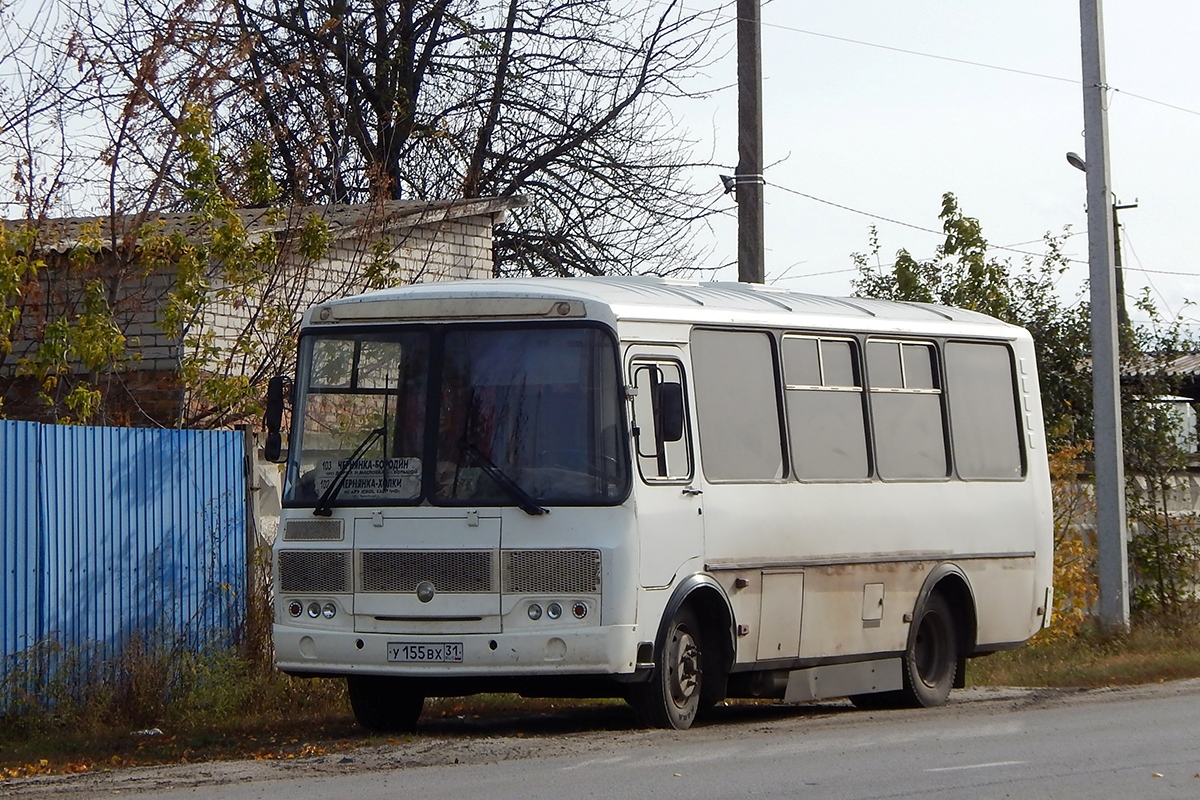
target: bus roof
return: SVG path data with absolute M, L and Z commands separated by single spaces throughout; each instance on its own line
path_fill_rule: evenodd
M 810 317 L 819 316 L 825 327 L 930 329 L 988 327 L 991 335 L 1013 335 L 1020 329 L 978 312 L 932 304 L 835 297 L 799 293 L 760 284 L 692 281 L 652 276 L 606 276 L 571 278 L 510 278 L 435 282 L 391 288 L 329 301 L 309 310 L 304 324 L 371 322 L 390 320 L 544 317 L 588 317 L 612 322 L 637 320 L 707 324 L 768 324 L 788 327 L 819 324 Z M 1003 334 L 997 328 L 1011 329 Z

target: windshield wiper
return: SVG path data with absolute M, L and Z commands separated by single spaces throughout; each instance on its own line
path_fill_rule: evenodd
M 380 438 L 386 436 L 387 430 L 386 425 L 372 430 L 364 440 L 343 464 L 319 500 L 312 513 L 316 516 L 330 516 L 332 503 L 341 489 L 349 474 L 362 458 L 367 449 Z
M 460 443 L 461 449 L 473 457 L 488 476 L 498 485 L 507 492 L 510 496 L 525 513 L 535 516 L 549 513 L 549 509 L 539 505 L 533 496 L 524 489 L 498 467 L 479 450 L 477 446 L 464 437 Z
M 390 388 L 390 373 L 385 373 L 385 383 L 382 425 L 368 433 L 367 437 L 355 450 L 339 470 L 319 500 L 313 511 L 313 515 L 327 517 L 331 515 L 332 502 L 340 491 L 345 480 L 364 454 L 376 440 L 382 437 L 386 440 L 389 425 L 387 396 Z M 388 469 L 387 449 L 385 444 L 382 462 L 383 492 L 387 493 Z

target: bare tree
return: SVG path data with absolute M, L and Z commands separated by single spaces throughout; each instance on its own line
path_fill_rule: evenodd
M 219 146 L 237 155 L 265 141 L 283 203 L 359 202 L 372 198 L 437 198 L 528 195 L 533 205 L 497 231 L 497 273 L 558 274 L 681 270 L 693 266 L 688 246 L 691 223 L 707 214 L 703 194 L 690 188 L 693 143 L 673 125 L 668 104 L 687 95 L 681 86 L 706 64 L 714 36 L 709 18 L 683 9 L 675 0 L 657 5 L 624 0 L 217 0 L 210 7 L 193 0 L 168 7 L 157 0 L 138 1 L 135 17 L 163 43 L 154 47 L 134 41 L 135 24 L 123 23 L 108 34 L 90 30 L 95 63 L 125 64 L 123 79 L 147 96 L 139 101 L 170 125 L 184 95 L 205 95 L 212 109 Z M 139 53 L 162 56 L 151 71 Z M 139 153 L 139 160 L 153 175 L 152 160 Z M 179 77 L 163 81 L 167 68 Z
M 35 16 L 17 15 L 1 0 L 0 62 L 13 80 L 0 81 L 0 160 L 11 166 L 14 191 L 0 198 L 8 217 L 23 217 L 26 226 L 0 226 L 0 345 L 19 333 L 20 348 L 0 348 L 0 372 L 27 376 L 56 419 L 121 421 L 106 409 L 110 394 L 135 391 L 131 350 L 142 308 L 184 308 L 187 319 L 206 313 L 217 285 L 243 293 L 236 301 L 253 308 L 219 370 L 213 367 L 212 344 L 184 320 L 172 324 L 189 354 L 180 367 L 180 389 L 200 399 L 186 411 L 189 423 L 218 424 L 250 414 L 262 377 L 280 368 L 277 343 L 292 337 L 300 302 L 288 295 L 290 238 L 266 254 L 247 241 L 234 258 L 221 259 L 203 236 L 168 245 L 143 224 L 163 212 L 179 212 L 227 243 L 239 207 L 260 207 L 273 215 L 300 206 L 363 201 L 528 196 L 496 231 L 495 274 L 671 273 L 695 266 L 689 234 L 721 196 L 690 188 L 693 144 L 670 115 L 707 62 L 717 33 L 709 17 L 687 11 L 675 0 L 654 4 L 625 0 L 75 0 L 44 0 Z M 46 231 L 47 218 L 99 214 L 110 218 L 73 244 Z M 368 252 L 344 289 L 406 279 L 400 272 L 380 271 Z M 170 288 L 150 283 L 163 252 L 196 274 Z M 256 265 L 244 287 L 225 273 L 243 263 Z M 167 293 L 170 303 L 145 300 L 147 286 Z M 204 131 L 193 128 L 202 111 Z
M 57 201 L 123 215 L 187 207 L 188 177 L 178 150 L 178 127 L 189 103 L 211 109 L 217 147 L 234 161 L 247 161 L 253 147 L 265 145 L 278 195 L 270 197 L 225 175 L 232 194 L 246 205 L 358 202 L 373 198 L 435 199 L 526 194 L 534 203 L 497 230 L 497 274 L 557 274 L 679 271 L 693 266 L 690 231 L 717 197 L 690 187 L 694 143 L 676 127 L 670 111 L 709 60 L 715 32 L 711 16 L 687 10 L 676 0 L 651 5 L 633 0 L 167 0 L 89 0 L 55 7 L 47 0 L 45 15 L 57 15 L 55 25 L 26 26 L 22 40 L 35 42 L 40 61 L 35 64 L 26 45 L 15 71 L 27 77 L 17 115 L 5 111 L 5 145 L 18 148 L 20 209 L 31 219 Z

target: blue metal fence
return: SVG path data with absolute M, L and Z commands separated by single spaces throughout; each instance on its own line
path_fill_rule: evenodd
M 113 653 L 134 637 L 197 648 L 215 639 L 228 640 L 244 618 L 246 571 L 246 520 L 243 436 L 242 432 L 93 428 L 0 421 L 0 522 L 4 526 L 0 538 L 0 674 L 12 656 L 40 643 L 53 642 L 65 648 L 94 648 Z

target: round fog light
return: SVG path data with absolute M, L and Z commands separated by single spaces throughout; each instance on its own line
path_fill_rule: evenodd
M 582 602 L 576 602 L 572 607 L 573 616 L 578 619 L 583 619 L 588 614 L 588 606 Z
M 548 617 L 552 619 L 559 619 L 562 614 L 562 606 L 558 603 L 550 603 L 546 611 Z
M 542 615 L 542 609 L 540 605 L 533 603 L 528 607 L 527 611 L 528 617 L 532 620 L 538 620 Z
M 309 617 L 314 619 L 320 616 L 321 612 L 320 605 L 316 602 L 311 602 L 307 608 L 307 613 Z
M 293 617 L 299 617 L 303 612 L 303 604 L 299 601 L 294 600 L 289 603 L 288 608 L 289 614 Z
M 332 603 L 326 603 L 322 609 L 322 616 L 327 619 L 332 619 L 336 614 L 336 606 Z

